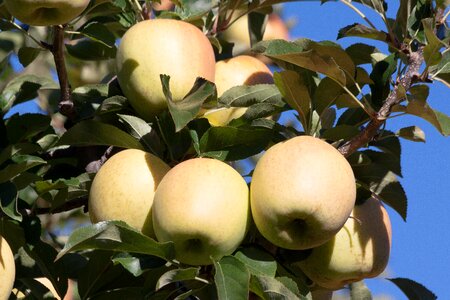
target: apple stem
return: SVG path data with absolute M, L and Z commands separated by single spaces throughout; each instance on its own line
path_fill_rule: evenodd
M 59 109 L 62 114 L 72 120 L 74 119 L 75 115 L 75 110 L 71 95 L 71 89 L 69 81 L 66 67 L 65 63 L 64 50 L 64 26 L 60 25 L 53 26 L 53 30 L 54 36 L 52 45 L 49 49 L 53 55 L 61 92 L 59 105 Z

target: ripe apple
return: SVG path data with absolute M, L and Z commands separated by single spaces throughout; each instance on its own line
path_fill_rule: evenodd
M 312 250 L 311 254 L 304 260 L 298 262 L 299 266 L 308 277 L 318 285 L 330 289 L 339 289 L 350 283 L 377 276 L 383 272 L 387 265 L 389 258 L 392 237 L 390 220 L 387 212 L 380 201 L 373 198 L 370 198 L 363 203 L 354 207 L 352 214 L 352 218 L 349 218 L 342 229 L 337 233 L 335 237 L 326 243 Z
M 233 53 L 238 54 L 246 52 L 250 49 L 250 39 L 248 25 L 248 16 L 246 15 L 236 20 L 229 28 L 227 28 L 222 34 L 224 39 L 235 44 L 234 46 Z M 267 40 L 280 39 L 289 40 L 289 31 L 286 25 L 279 15 L 273 13 L 269 15 L 264 34 L 263 36 L 263 40 Z M 239 10 L 234 13 L 236 17 L 242 14 L 244 12 Z
M 212 264 L 210 257 L 217 259 L 230 254 L 240 245 L 247 231 L 250 219 L 249 210 L 248 188 L 245 181 L 238 172 L 224 162 L 208 158 L 195 158 L 183 162 L 172 168 L 162 180 L 156 191 L 152 211 L 154 231 L 159 242 L 173 241 L 175 246 L 175 256 L 180 262 L 193 265 L 207 265 Z
M 1 277 L 0 284 L 0 300 L 4 300 L 8 299 L 11 293 L 14 284 L 15 276 L 15 265 L 14 256 L 10 247 L 6 240 L 0 235 L 0 279 Z
M 215 68 L 215 83 L 217 88 L 218 96 L 220 96 L 229 89 L 235 86 L 244 85 L 267 84 L 273 83 L 273 77 L 269 68 L 259 60 L 251 56 L 245 55 L 241 55 L 226 60 L 218 61 Z M 234 119 L 238 118 L 244 114 L 247 108 L 221 108 L 208 111 L 203 116 L 208 119 L 211 125 L 216 126 L 224 126 Z
M 65 24 L 69 22 L 81 14 L 87 7 L 90 1 L 88 0 L 4 0 L 7 10 L 16 18 L 22 22 L 34 26 L 47 26 Z
M 153 2 L 152 1 L 152 6 L 154 10 L 160 11 L 167 10 L 172 10 L 174 6 L 173 2 L 170 0 L 161 0 L 161 3 Z
M 90 218 L 93 223 L 109 220 L 122 220 L 151 237 L 154 237 L 151 215 L 154 194 L 157 186 L 167 172 L 169 171 L 170 167 L 157 157 L 149 153 L 135 149 L 130 149 L 119 152 L 112 157 L 100 168 L 94 179 L 90 190 L 89 201 L 89 214 Z
M 117 76 L 123 92 L 139 115 L 148 120 L 166 108 L 167 104 L 161 84 L 160 75 L 165 74 L 171 76 L 170 89 L 174 101 L 180 101 L 191 90 L 197 77 L 202 77 L 214 83 L 215 63 L 215 58 L 213 49 L 207 37 L 195 26 L 183 21 L 168 19 L 155 19 L 141 22 L 131 27 L 124 35 L 119 46 L 116 58 Z
M 310 136 L 299 136 L 273 146 L 264 153 L 254 169 L 251 185 L 251 208 L 254 221 L 259 231 L 265 238 L 278 247 L 294 250 L 307 249 L 321 245 L 333 237 L 342 227 L 348 218 L 354 205 L 356 196 L 356 188 L 354 175 L 351 167 L 345 158 L 333 147 L 324 141 Z

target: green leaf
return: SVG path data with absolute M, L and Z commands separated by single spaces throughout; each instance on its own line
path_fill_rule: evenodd
M 14 220 L 18 221 L 22 221 L 22 215 L 18 212 L 17 207 L 17 200 L 18 198 L 17 189 L 13 182 L 4 182 L 0 184 L 0 207 L 3 212 L 9 217 Z
M 377 62 L 374 67 L 370 75 L 370 79 L 374 82 L 370 86 L 372 94 L 372 103 L 376 104 L 376 108 L 381 107 L 383 102 L 389 94 L 390 90 L 390 83 L 392 74 L 396 71 L 397 66 L 397 62 L 395 58 L 395 54 L 391 54 L 393 55 L 388 56 L 382 60 Z
M 361 43 L 357 43 L 350 46 L 345 50 L 347 53 L 352 59 L 355 64 L 356 65 L 367 64 L 372 63 L 372 54 L 380 52 L 376 47 Z
M 39 48 L 27 47 L 23 47 L 19 49 L 18 54 L 19 62 L 23 65 L 21 66 L 26 67 L 34 61 L 43 50 Z
M 355 67 L 350 57 L 340 48 L 334 45 L 315 43 L 307 39 L 294 42 L 290 42 L 282 40 L 278 40 L 264 41 L 257 44 L 252 50 L 263 55 L 267 56 L 283 66 L 283 61 L 312 71 L 321 73 L 331 78 L 342 85 L 346 86 L 346 74 L 353 76 L 355 71 Z
M 405 139 L 416 142 L 425 142 L 425 134 L 422 129 L 417 126 L 408 126 L 410 127 L 406 127 L 402 128 L 396 132 L 396 135 Z
M 387 279 L 398 286 L 407 297 L 410 300 L 433 300 L 438 299 L 436 295 L 421 284 L 414 281 L 410 279 L 404 278 L 391 278 Z
M 407 213 L 407 198 L 404 189 L 393 172 L 387 170 L 385 166 L 378 164 L 373 163 L 357 166 L 352 166 L 357 180 L 359 183 L 363 184 L 365 188 L 369 190 L 375 194 L 387 204 L 390 206 L 406 221 Z
M 143 120 L 135 116 L 129 115 L 118 114 L 118 117 L 126 124 L 130 131 L 131 135 L 139 140 L 141 144 L 145 146 L 147 150 L 158 156 L 162 156 L 162 147 L 161 142 L 157 134 L 149 124 Z
M 338 98 L 341 95 L 345 93 L 341 86 L 329 77 L 326 77 L 321 80 L 315 93 L 314 92 L 313 101 L 314 107 L 318 114 L 321 115 L 325 109 L 332 105 Z
M 0 183 L 6 182 L 12 179 L 23 172 L 34 167 L 40 165 L 48 163 L 39 157 L 28 155 L 22 155 L 14 157 L 14 163 L 8 165 L 4 168 L 0 170 Z
M 123 267 L 134 276 L 137 277 L 143 274 L 147 270 L 163 267 L 166 263 L 166 261 L 160 258 L 152 256 L 144 255 L 135 255 L 137 254 L 132 255 L 128 253 L 117 253 L 112 260 L 114 264 L 119 264 Z
M 260 275 L 272 277 L 275 277 L 277 268 L 277 263 L 272 255 L 258 248 L 254 247 L 247 247 L 238 251 L 234 256 L 239 260 L 244 263 L 249 271 L 253 275 Z
M 5 87 L 0 96 L 0 110 L 4 112 L 8 111 L 11 107 L 15 105 L 35 98 L 38 96 L 37 91 L 41 88 L 56 88 L 59 86 L 52 79 L 46 78 L 42 76 L 30 75 L 22 75 L 16 77 L 8 83 L 9 84 Z
M 361 151 L 362 154 L 367 156 L 371 161 L 372 162 L 376 164 L 383 165 L 387 170 L 391 171 L 400 176 L 402 176 L 401 169 L 400 161 L 400 157 L 388 152 L 382 152 L 370 150 Z
M 427 39 L 427 44 L 424 48 L 423 53 L 425 62 L 427 66 L 435 65 L 439 63 L 443 55 L 438 51 L 446 45 L 439 40 L 434 32 L 434 24 L 435 22 L 433 18 L 422 19 L 422 23 L 424 28 L 424 32 Z
M 133 137 L 114 126 L 91 120 L 83 121 L 77 124 L 64 133 L 56 145 L 59 146 L 63 145 L 82 146 L 101 145 L 110 146 L 115 146 L 125 148 L 131 148 L 144 150 L 143 146 Z
M 450 117 L 447 115 L 431 108 L 425 100 L 418 98 L 415 99 L 410 99 L 406 107 L 402 105 L 397 105 L 393 107 L 393 111 L 399 112 L 403 112 L 420 117 L 432 124 L 444 137 L 450 135 Z
M 200 138 L 200 150 L 203 156 L 212 157 L 221 160 L 227 160 L 229 161 L 243 159 L 260 152 L 266 148 L 272 137 L 273 133 L 272 131 L 266 128 L 259 127 L 239 128 L 226 126 L 228 127 L 212 127 Z
M 82 39 L 73 40 L 70 44 L 66 44 L 66 48 L 69 54 L 74 57 L 83 60 L 92 60 L 96 61 L 101 60 L 105 60 L 115 58 L 117 49 L 114 47 L 107 46 L 102 43 L 97 42 L 92 40 L 88 38 L 80 38 Z
M 168 270 L 170 271 L 168 271 L 160 277 L 156 285 L 156 290 L 158 290 L 169 284 L 181 281 L 192 280 L 193 280 L 197 277 L 199 273 L 200 267 L 190 267 L 192 268 Z
M 128 111 L 130 110 L 130 106 L 128 101 L 126 97 L 122 96 L 117 96 L 117 95 L 106 99 L 103 101 L 97 111 L 97 114 L 102 115 L 108 113 L 123 111 Z
M 338 36 L 337 39 L 340 39 L 346 37 L 359 37 L 377 40 L 384 42 L 388 41 L 388 37 L 387 33 L 378 30 L 361 24 L 355 23 L 351 25 L 349 25 L 339 30 Z
M 122 221 L 105 221 L 92 225 L 77 229 L 70 235 L 66 244 L 56 258 L 59 259 L 66 254 L 70 252 L 91 249 L 117 251 L 144 254 L 156 256 L 168 260 L 174 259 L 174 247 L 172 242 L 160 243 L 142 234 Z
M 281 107 L 285 104 L 280 93 L 280 92 L 276 86 L 272 84 L 256 84 L 258 85 L 245 86 L 245 85 L 233 87 L 230 89 L 224 92 L 222 96 L 218 99 L 219 106 L 232 107 L 248 107 L 254 104 L 261 103 L 269 103 Z
M 286 70 L 288 71 L 276 72 L 274 75 L 274 80 L 281 94 L 288 104 L 294 109 L 298 112 L 300 121 L 302 124 L 303 128 L 307 131 L 310 126 L 309 121 L 311 110 L 311 97 L 309 93 L 309 90 L 303 78 L 298 72 L 292 71 Z
M 199 114 L 202 104 L 212 98 L 213 99 L 218 95 L 214 84 L 202 78 L 198 77 L 193 87 L 190 91 L 184 98 L 182 101 L 176 102 L 172 100 L 172 96 L 170 92 L 169 83 L 170 77 L 167 75 L 161 75 L 161 80 L 163 87 L 163 91 L 167 99 L 169 111 L 173 119 L 175 126 L 175 131 L 178 132 L 182 129 Z
M 294 281 L 286 277 L 275 278 L 267 276 L 256 276 L 252 275 L 250 282 L 250 290 L 254 293 L 261 298 L 265 300 L 277 299 L 282 300 L 307 299 L 307 297 L 300 294 L 296 285 Z
M 355 136 L 360 132 L 358 127 L 357 126 L 345 125 L 337 125 L 337 126 L 324 130 L 321 134 L 321 138 L 322 138 L 333 141 L 344 141 L 349 140 Z
M 21 155 L 31 154 L 37 152 L 42 149 L 38 145 L 30 143 L 18 143 L 20 144 L 15 144 L 9 145 L 0 152 L 0 165 L 4 163 L 7 160 L 18 154 Z
M 115 43 L 115 39 L 114 35 L 110 32 L 106 26 L 101 23 L 97 22 L 92 22 L 83 27 L 81 34 L 87 37 L 92 40 L 111 48 L 114 47 Z
M 364 282 L 365 281 L 357 281 L 359 282 L 354 282 L 349 285 L 350 291 L 351 300 L 372 300 L 372 295 L 370 291 Z
M 225 256 L 219 261 L 214 261 L 215 272 L 214 279 L 216 286 L 219 300 L 230 300 L 247 299 L 248 297 L 250 274 L 245 265 L 241 261 L 234 257 L 230 256 Z
M 51 117 L 41 114 L 25 114 L 21 115 L 15 114 L 9 118 L 6 122 L 6 126 L 9 143 L 13 144 L 25 141 L 45 131 L 50 128 Z

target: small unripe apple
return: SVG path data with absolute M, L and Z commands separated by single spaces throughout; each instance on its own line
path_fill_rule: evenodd
M 170 167 L 159 158 L 149 153 L 135 149 L 129 149 L 120 152 L 111 157 L 100 169 L 94 179 L 90 190 L 89 201 L 89 214 L 90 218 L 93 223 L 110 220 L 121 220 L 141 231 L 150 237 L 154 237 L 152 222 L 151 217 L 151 212 L 155 190 L 165 174 L 169 171 Z
M 265 238 L 278 247 L 294 250 L 301 250 L 319 246 L 332 238 L 342 227 L 347 220 L 355 203 L 356 193 L 355 179 L 351 166 L 347 161 L 334 147 L 322 140 L 309 136 L 299 136 L 273 146 L 264 153 L 258 162 L 254 171 L 251 184 L 251 208 L 254 221 L 259 231 Z
M 14 256 L 10 247 L 6 240 L 0 235 L 0 300 L 4 300 L 8 299 L 11 293 L 14 284 L 15 276 L 15 267 Z
M 215 58 L 213 49 L 207 37 L 195 26 L 183 21 L 168 19 L 155 19 L 141 22 L 131 27 L 124 35 L 119 46 L 116 58 L 117 76 L 123 92 L 139 115 L 148 120 L 165 109 L 167 105 L 166 98 L 163 92 L 160 75 L 165 74 L 170 76 L 170 88 L 173 101 L 180 101 L 192 88 L 198 76 L 214 82 L 215 64 Z
M 335 237 L 326 243 L 312 250 L 311 254 L 304 260 L 298 262 L 299 266 L 308 277 L 318 285 L 330 289 L 339 289 L 350 283 L 377 276 L 383 272 L 388 263 L 391 245 L 391 223 L 387 212 L 380 201 L 371 197 L 362 204 L 355 206 L 352 213 L 352 217 L 348 219 L 343 228 L 337 233 Z
M 215 83 L 217 88 L 218 96 L 220 96 L 229 89 L 235 86 L 244 85 L 267 84 L 273 83 L 273 77 L 269 68 L 259 60 L 251 56 L 245 55 L 241 55 L 226 60 L 218 61 L 215 68 Z M 211 125 L 218 126 L 224 126 L 234 119 L 238 118 L 244 114 L 247 108 L 222 108 L 208 111 L 203 116 L 208 119 Z
M 71 21 L 82 13 L 88 5 L 90 1 L 88 0 L 4 0 L 7 10 L 16 18 L 22 22 L 34 26 L 47 26 L 65 24 Z
M 157 189 L 155 195 L 152 213 L 154 230 L 158 241 L 162 242 L 173 241 L 175 248 L 175 258 L 181 262 L 192 265 L 207 265 L 212 264 L 211 257 L 218 260 L 223 256 L 233 253 L 245 237 L 250 219 L 248 189 L 246 182 L 237 171 L 225 163 L 217 160 L 206 158 L 195 158 L 183 162 L 172 168 L 163 179 Z

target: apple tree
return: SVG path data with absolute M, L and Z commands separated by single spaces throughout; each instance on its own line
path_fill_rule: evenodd
M 391 240 L 389 217 L 381 203 L 389 206 L 406 221 L 407 197 L 399 180 L 401 152 L 399 138 L 417 142 L 425 140 L 421 128 L 412 125 L 395 132 L 389 130 L 389 118 L 412 114 L 431 123 L 444 137 L 450 133 L 450 117 L 430 107 L 427 98 L 435 80 L 450 86 L 450 32 L 447 23 L 449 1 L 401 0 L 395 19 L 388 18 L 388 2 L 381 0 L 340 1 L 342 10 L 353 9 L 356 19 L 337 33 L 337 41 L 316 41 L 306 38 L 291 40 L 273 24 L 282 0 L 229 1 L 70 0 L 60 1 L 0 0 L 0 299 L 56 297 L 62 299 L 330 299 L 333 291 L 348 287 L 352 299 L 372 299 L 363 279 L 379 275 L 387 265 Z M 347 165 L 350 196 L 344 220 L 331 230 L 332 219 L 309 223 L 308 216 L 291 222 L 296 233 L 282 232 L 255 215 L 256 198 L 270 193 L 275 207 L 269 210 L 269 217 L 275 216 L 278 207 L 285 211 L 288 199 L 295 198 L 295 205 L 306 205 L 288 193 L 302 186 L 311 195 L 325 194 L 324 202 L 307 209 L 321 212 L 345 205 L 331 201 L 344 181 L 342 171 Z M 165 233 L 166 227 L 205 229 L 222 238 L 237 215 L 242 215 L 230 237 L 216 243 L 234 241 L 230 249 L 198 253 L 204 246 L 201 235 L 190 235 L 190 244 L 181 250 L 176 237 Z M 410 299 L 437 299 L 433 293 L 414 279 L 390 278 Z M 194 190 L 202 196 L 195 208 L 203 212 L 216 200 L 225 203 L 219 210 L 193 220 L 181 214 L 189 210 L 190 201 L 178 201 Z M 271 235 L 284 236 L 289 240 L 307 230 L 320 237 L 314 246 L 297 247 L 277 242 Z M 120 49 L 124 35 L 139 24 L 156 24 L 155 20 L 183 28 L 177 33 L 165 25 L 150 35 L 152 25 L 130 38 L 127 50 Z M 215 64 L 244 55 L 249 58 L 229 69 L 219 81 Z M 312 165 L 309 170 L 276 168 L 267 157 L 271 154 L 287 166 Z M 140 156 L 129 156 L 100 176 L 115 156 L 132 150 Z M 138 214 L 130 213 L 133 204 L 152 229 L 132 225 Z M 14 113 L 29 100 L 39 104 L 38 112 Z M 150 208 L 140 202 L 144 197 L 155 204 L 159 221 L 151 220 Z M 362 12 L 373 10 L 385 25 L 380 29 Z M 362 240 L 377 243 L 382 253 L 366 253 Z M 338 43 L 347 37 L 360 38 L 359 42 L 345 48 Z M 195 169 L 199 158 L 212 166 L 207 171 Z M 150 179 L 153 190 L 134 184 L 144 178 Z M 117 217 L 92 217 L 111 209 L 116 211 Z M 148 164 L 161 166 L 149 174 L 139 170 Z M 341 229 L 361 237 L 348 243 Z M 279 177 L 285 184 L 275 190 L 267 187 Z M 367 262 L 354 262 L 358 250 L 366 255 Z M 372 42 L 385 43 L 386 51 L 378 50 Z M 246 72 L 257 80 L 237 79 Z M 145 101 L 156 101 L 149 111 Z M 337 159 L 328 164 L 328 153 Z M 344 273 L 351 268 L 357 275 Z M 94 198 L 102 201 L 93 207 Z M 136 75 L 143 65 L 149 67 Z M 312 175 L 322 161 L 321 169 Z

